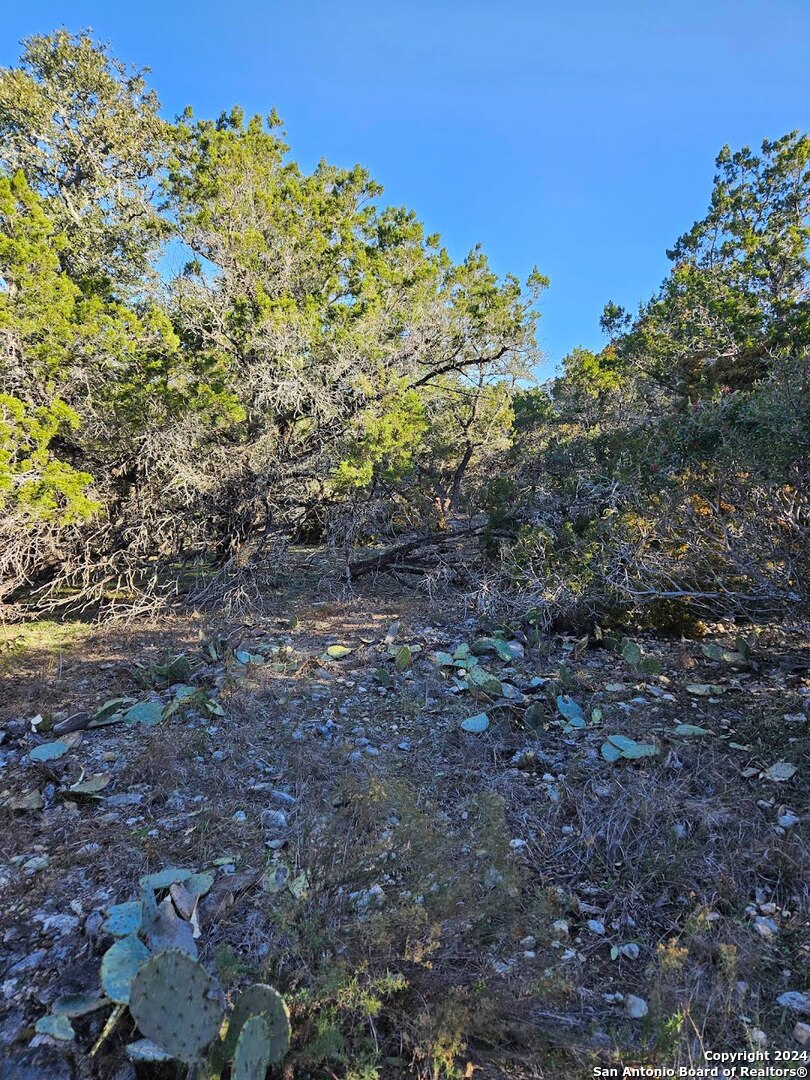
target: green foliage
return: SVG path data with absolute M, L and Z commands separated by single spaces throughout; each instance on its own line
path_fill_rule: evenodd
M 810 138 L 796 131 L 753 151 L 721 151 L 707 214 L 673 245 L 671 274 L 635 318 L 611 301 L 601 319 L 610 343 L 600 351 L 573 349 L 555 380 L 535 387 L 537 304 L 549 281 L 534 270 L 525 283 L 495 274 L 478 247 L 457 263 L 409 209 L 384 205 L 381 187 L 365 169 L 321 162 L 309 172 L 294 161 L 277 115 L 247 117 L 238 107 L 207 120 L 188 110 L 173 124 L 165 122 L 143 72 L 126 66 L 89 34 L 60 31 L 27 39 L 19 65 L 0 70 L 0 566 L 4 595 L 50 603 L 116 604 L 139 594 L 178 591 L 182 562 L 217 561 L 229 581 L 274 539 L 326 539 L 345 548 L 405 530 L 452 530 L 459 515 L 487 514 L 483 551 L 500 566 L 500 585 L 547 619 L 580 623 L 602 615 L 621 623 L 643 610 L 675 627 L 696 619 L 717 597 L 777 595 L 786 604 L 806 575 L 806 453 L 810 432 L 805 352 L 810 344 Z M 189 256 L 181 274 L 157 272 L 166 242 Z
M 0 396 L 0 508 L 25 517 L 60 520 L 66 523 L 91 516 L 99 506 L 87 493 L 93 478 L 56 454 L 54 444 L 80 427 L 80 416 L 59 394 L 70 367 L 77 336 L 85 329 L 81 315 L 78 291 L 59 269 L 58 247 L 53 238 L 53 225 L 20 172 L 12 177 L 0 177 L 0 279 L 5 287 L 0 292 L 0 332 L 7 341 Z
M 531 439 L 513 451 L 510 476 L 523 496 L 510 502 L 512 539 L 498 544 L 504 582 L 546 613 L 546 619 L 580 627 L 594 618 L 621 626 L 633 619 L 676 633 L 696 633 L 703 615 L 763 613 L 806 600 L 807 454 L 810 437 L 807 372 L 810 211 L 810 139 L 796 132 L 763 145 L 762 153 L 721 151 L 708 212 L 672 249 L 673 269 L 658 292 L 634 319 L 613 302 L 606 306 L 601 325 L 612 340 L 600 353 L 576 348 L 564 361 L 562 374 L 549 385 L 549 403 L 520 422 Z M 634 654 L 627 657 L 640 673 L 656 674 L 656 661 Z
M 10 590 L 36 576 L 61 598 L 79 582 L 101 600 L 105 578 L 95 568 L 111 559 L 130 588 L 157 587 L 156 560 L 170 562 L 189 549 L 227 560 L 271 530 L 298 531 L 304 518 L 345 533 L 342 505 L 386 528 L 423 518 L 431 503 L 440 518 L 459 509 L 467 478 L 511 446 L 514 380 L 527 377 L 535 355 L 536 300 L 548 281 L 535 272 L 524 286 L 513 277 L 497 278 L 478 248 L 457 265 L 409 209 L 381 205 L 379 184 L 360 165 L 346 170 L 323 161 L 309 174 L 291 159 L 277 116 L 248 118 L 237 108 L 208 121 L 187 110 L 173 126 L 163 121 L 143 72 L 129 68 L 86 33 L 60 31 L 27 39 L 20 64 L 0 72 L 0 326 L 10 344 L 0 375 L 0 499 L 19 516 L 5 562 Z M 162 244 L 170 240 L 190 254 L 184 272 L 162 283 L 155 272 Z M 46 524 L 63 544 L 58 572 L 44 560 Z M 83 522 L 93 517 L 93 545 Z
M 402 395 L 393 397 L 380 405 L 361 414 L 355 422 L 356 435 L 348 456 L 336 468 L 332 482 L 336 493 L 344 494 L 354 489 L 365 489 L 377 478 L 391 483 L 405 476 L 413 469 L 416 452 L 428 427 L 424 402 L 415 390 L 406 390 Z
M 810 344 L 810 310 L 807 304 L 810 227 L 810 137 L 794 131 L 775 141 L 763 141 L 760 157 L 747 147 L 735 152 L 725 146 L 716 160 L 717 170 L 708 214 L 679 239 L 668 254 L 675 266 L 660 290 L 616 344 L 620 354 L 667 387 L 689 397 L 703 396 L 714 387 L 749 388 L 767 373 L 771 356 L 782 350 L 798 351 Z M 612 328 L 617 324 L 610 304 L 602 322 Z
M 63 241 L 60 248 L 60 262 L 73 279 L 92 291 L 113 289 L 118 283 L 139 284 L 156 242 L 167 228 L 152 202 L 166 142 L 168 126 L 159 118 L 157 97 L 146 85 L 143 72 L 128 68 L 84 32 L 74 36 L 62 28 L 51 34 L 28 37 L 19 66 L 0 70 L 0 165 L 12 175 L 21 170 L 32 188 L 46 200 L 48 210 Z

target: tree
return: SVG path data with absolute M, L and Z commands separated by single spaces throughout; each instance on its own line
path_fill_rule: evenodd
M 717 169 L 708 213 L 667 252 L 675 266 L 656 296 L 644 307 L 628 332 L 618 338 L 619 353 L 630 363 L 679 395 L 693 398 L 718 386 L 747 387 L 763 376 L 777 353 L 810 345 L 810 285 L 808 251 L 810 236 L 810 138 L 795 131 L 773 142 L 765 140 L 759 157 L 747 147 L 735 152 L 724 146 L 716 161 Z M 614 305 L 607 305 L 602 324 L 609 331 L 620 330 L 624 313 Z
M 63 29 L 47 35 L 32 36 L 23 42 L 24 49 L 19 67 L 0 69 L 0 164 L 11 176 L 21 169 L 32 189 L 46 200 L 48 212 L 63 240 L 59 253 L 60 263 L 73 280 L 92 291 L 138 286 L 150 266 L 150 258 L 168 227 L 155 206 L 169 127 L 159 116 L 157 95 L 145 85 L 145 72 L 129 68 L 111 55 L 107 46 L 95 43 L 87 33 L 74 35 Z
M 0 177 L 0 431 L 0 511 L 24 529 L 24 519 L 73 520 L 89 515 L 96 506 L 86 492 L 93 479 L 87 472 L 76 470 L 60 451 L 59 435 L 76 430 L 81 422 L 78 414 L 64 399 L 78 337 L 84 329 L 79 311 L 80 295 L 77 288 L 60 269 L 53 226 L 38 197 L 30 189 L 20 171 L 13 177 Z
M 246 119 L 237 109 L 215 121 L 197 121 L 187 113 L 178 128 L 171 177 L 172 203 L 183 239 L 196 259 L 173 285 L 174 318 L 184 341 L 200 352 L 218 356 L 231 372 L 231 385 L 244 407 L 245 421 L 231 432 L 230 478 L 221 475 L 224 551 L 277 518 L 294 520 L 316 501 L 374 490 L 412 467 L 424 425 L 422 401 L 439 380 L 473 369 L 506 373 L 518 359 L 529 360 L 533 349 L 534 293 L 525 293 L 515 278 L 499 282 L 478 250 L 457 266 L 409 210 L 379 206 L 380 188 L 361 167 L 342 170 L 323 162 L 309 175 L 288 159 L 277 117 Z

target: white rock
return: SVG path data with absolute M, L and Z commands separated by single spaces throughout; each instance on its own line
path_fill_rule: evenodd
M 42 923 L 43 932 L 47 934 L 55 934 L 59 936 L 66 936 L 77 930 L 79 925 L 79 918 L 75 916 L 64 914 L 55 914 L 46 916 L 42 913 L 42 917 L 35 916 L 33 917 Z
M 387 898 L 383 888 L 379 885 L 375 885 L 367 889 L 350 893 L 349 898 L 357 911 L 364 912 L 373 909 L 378 909 L 384 906 Z
M 262 824 L 265 829 L 283 829 L 287 827 L 287 819 L 285 814 L 282 810 L 266 809 L 261 813 L 261 820 Z
M 648 1006 L 645 1000 L 632 994 L 628 994 L 625 999 L 625 1011 L 628 1016 L 634 1019 L 639 1019 L 645 1017 L 648 1012 Z
M 777 997 L 777 1003 L 782 1006 L 790 1009 L 801 1014 L 810 1012 L 810 999 L 802 992 L 791 990 L 783 993 Z
M 766 940 L 771 940 L 778 934 L 778 927 L 773 919 L 759 916 L 754 919 L 754 928 L 761 937 Z
M 797 1022 L 793 1030 L 793 1038 L 803 1046 L 807 1046 L 810 1045 L 810 1025 L 802 1022 Z
M 594 933 L 598 935 L 604 935 L 605 931 L 605 927 L 603 923 L 597 920 L 592 919 L 587 921 L 587 927 Z

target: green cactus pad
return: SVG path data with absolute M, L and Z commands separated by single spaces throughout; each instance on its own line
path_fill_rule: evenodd
M 272 1045 L 269 1026 L 263 1016 L 255 1015 L 248 1018 L 242 1027 L 237 1041 L 232 1071 L 232 1080 L 264 1080 L 270 1063 Z
M 108 1000 L 97 992 L 79 993 L 61 995 L 51 1004 L 51 1012 L 55 1015 L 61 1015 L 71 1018 L 81 1017 L 105 1007 L 109 1004 Z
M 37 1021 L 35 1027 L 35 1031 L 39 1034 L 43 1034 L 61 1041 L 71 1041 L 75 1036 L 75 1032 L 68 1017 L 63 1015 L 46 1014 Z M 252 1074 L 245 1074 L 249 1076 Z
M 111 906 L 107 912 L 107 918 L 101 927 L 102 932 L 118 937 L 126 936 L 130 934 L 137 934 L 140 929 L 143 913 L 143 904 L 139 901 L 134 901 Z
M 150 957 L 149 951 L 135 935 L 131 934 L 118 940 L 103 956 L 100 971 L 100 979 L 103 990 L 109 999 L 119 1004 L 129 1004 L 131 985 L 137 971 Z
M 281 1061 L 288 1049 L 290 1040 L 290 1030 L 289 1011 L 283 997 L 271 986 L 257 983 L 247 988 L 239 997 L 229 1020 L 228 1028 L 223 1045 L 224 1056 L 228 1061 L 234 1057 L 242 1029 L 251 1016 L 262 1016 L 269 1028 L 270 1052 L 269 1064 L 275 1064 Z
M 167 950 L 156 955 L 141 967 L 133 980 L 130 998 L 130 1011 L 142 1034 L 175 1058 L 186 1063 L 194 1063 L 219 1030 L 223 1015 L 213 979 L 201 964 L 179 950 Z

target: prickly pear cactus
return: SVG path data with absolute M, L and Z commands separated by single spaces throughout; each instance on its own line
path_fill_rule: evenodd
M 236 1046 L 232 1071 L 232 1080 L 264 1080 L 271 1060 L 271 1050 L 272 1046 L 269 1026 L 263 1016 L 255 1015 L 248 1018 L 242 1027 Z
M 179 950 L 167 950 L 154 956 L 139 969 L 132 983 L 129 1005 L 130 1011 L 142 1034 L 174 1058 L 187 1063 L 196 1062 L 205 1048 L 217 1034 L 221 1025 L 223 1013 L 213 979 L 201 964 Z
M 102 988 L 109 999 L 117 1003 L 124 1004 L 129 1003 L 132 982 L 138 970 L 151 957 L 149 952 L 135 934 L 129 934 L 114 943 L 107 951 L 102 959 L 100 973 Z
M 230 1018 L 223 1046 L 224 1055 L 227 1061 L 235 1057 L 237 1044 L 243 1028 L 252 1016 L 261 1016 L 267 1024 L 270 1047 L 269 1064 L 275 1064 L 281 1061 L 289 1048 L 290 1036 L 289 1011 L 282 996 L 272 986 L 257 983 L 247 988 L 239 997 Z

